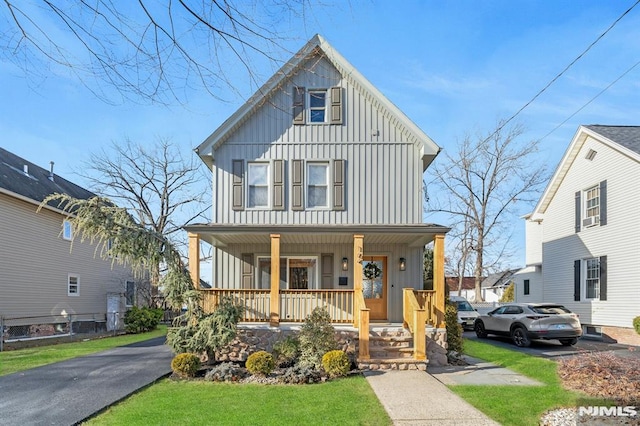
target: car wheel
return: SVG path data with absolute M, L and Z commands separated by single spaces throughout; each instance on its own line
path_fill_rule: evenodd
M 578 339 L 576 338 L 571 338 L 569 339 L 560 339 L 560 343 L 564 346 L 571 346 L 575 345 L 578 341 Z
M 474 329 L 476 334 L 478 338 L 485 338 L 487 337 L 487 333 L 485 329 L 484 325 L 482 321 L 477 321 L 474 326 Z
M 511 336 L 516 346 L 521 347 L 526 347 L 530 346 L 531 342 L 527 335 L 526 331 L 523 327 L 519 326 L 512 329 Z

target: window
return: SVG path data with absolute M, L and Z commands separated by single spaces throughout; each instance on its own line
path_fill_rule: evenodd
M 280 262 L 280 288 L 287 289 L 296 289 L 301 290 L 314 289 L 318 288 L 318 270 L 317 265 L 318 261 L 317 257 L 309 257 L 305 256 L 295 257 L 281 257 Z M 271 270 L 271 257 L 258 257 L 258 288 L 266 289 L 270 288 Z
M 585 279 L 585 299 L 600 299 L 600 259 L 598 258 L 585 259 L 586 270 Z
M 134 306 L 135 304 L 135 282 L 133 281 L 126 281 L 125 284 L 125 299 L 126 305 L 127 307 Z
M 64 220 L 63 223 L 63 237 L 65 240 L 69 240 L 69 241 L 73 239 L 73 231 L 71 222 L 68 220 Z
M 524 281 L 524 285 L 523 294 L 525 295 L 529 295 L 530 293 L 530 281 L 529 279 L 525 279 Z
M 69 274 L 68 277 L 68 296 L 79 296 L 79 292 L 80 280 L 78 275 L 73 274 Z
M 585 191 L 585 226 L 595 225 L 599 222 L 600 210 L 600 195 L 599 186 L 594 186 Z
M 326 116 L 327 90 L 311 90 L 308 92 L 309 98 L 309 121 L 312 123 L 326 123 Z
M 269 205 L 269 163 L 248 163 L 248 208 L 267 208 Z
M 312 208 L 325 208 L 329 207 L 328 196 L 328 172 L 329 168 L 328 163 L 309 163 L 307 171 L 307 207 Z

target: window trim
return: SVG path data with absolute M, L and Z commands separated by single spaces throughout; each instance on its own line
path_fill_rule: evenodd
M 73 225 L 70 220 L 64 218 L 63 223 L 63 229 L 62 236 L 64 240 L 71 241 L 73 240 Z
M 331 104 L 330 97 L 330 90 L 327 88 L 308 88 L 306 91 L 305 96 L 306 113 L 308 118 L 306 123 L 313 125 L 321 125 L 330 123 L 329 116 L 329 108 L 327 107 Z M 324 107 L 312 107 L 311 102 L 313 92 L 314 93 L 324 93 Z M 324 121 L 312 121 L 312 111 L 318 111 L 320 110 L 324 111 Z
M 80 275 L 76 273 L 69 273 L 67 279 L 67 295 L 73 297 L 78 297 L 80 294 Z M 76 291 L 74 292 L 71 291 L 72 284 L 71 281 L 72 277 L 76 279 L 76 283 L 74 284 L 76 288 Z
M 331 162 L 328 160 L 312 160 L 306 162 L 305 172 L 306 176 L 306 181 L 304 182 L 305 190 L 305 197 L 304 202 L 306 210 L 331 210 L 333 204 L 332 201 L 330 189 L 332 185 L 331 172 Z M 311 185 L 310 180 L 310 168 L 319 165 L 325 166 L 325 182 L 324 186 L 326 190 L 326 205 L 311 206 L 310 203 L 311 198 L 309 195 L 309 189 L 311 186 L 316 187 L 320 187 L 323 185 Z
M 600 188 L 600 183 L 595 185 L 591 186 L 583 191 L 583 197 L 584 201 L 582 207 L 582 221 L 583 227 L 587 228 L 598 225 L 600 221 L 600 209 L 601 205 Z M 597 204 L 589 207 L 589 200 L 595 200 L 597 199 Z M 589 198 L 589 195 L 592 191 L 598 194 L 594 197 Z M 589 214 L 589 210 L 596 210 L 598 213 Z M 586 222 L 589 221 L 590 223 Z
M 583 300 L 586 301 L 600 301 L 600 289 L 601 281 L 600 264 L 601 260 L 600 257 L 592 257 L 590 258 L 586 258 L 582 260 L 583 277 L 581 281 Z M 589 263 L 593 261 L 596 262 L 596 266 L 595 270 L 596 276 L 589 278 L 589 270 L 590 272 Z M 595 297 L 589 297 L 588 294 L 589 294 L 588 289 L 589 281 L 595 282 L 595 285 L 594 289 L 595 293 Z M 594 268 L 590 269 L 594 271 Z
M 290 262 L 291 259 L 306 259 L 315 261 L 315 270 L 313 282 L 314 286 L 311 286 L 307 289 L 291 289 L 292 290 L 298 290 L 302 291 L 309 290 L 316 290 L 321 289 L 321 273 L 320 255 L 297 255 L 280 255 L 280 261 L 285 260 L 286 275 L 286 289 L 290 291 L 290 284 L 288 277 L 289 276 Z M 256 259 L 255 264 L 256 265 L 254 273 L 256 288 L 260 289 L 263 288 L 260 275 L 261 272 L 260 261 L 266 259 L 271 259 L 271 254 L 264 254 L 262 255 L 256 255 L 255 258 Z M 271 283 L 268 283 L 267 287 L 268 289 Z M 281 276 L 281 283 L 283 277 Z
M 271 208 L 272 192 L 272 185 L 271 172 L 272 166 L 270 161 L 248 161 L 247 164 L 247 174 L 246 183 L 247 187 L 246 192 L 246 202 L 247 210 L 268 210 Z M 267 187 L 267 200 L 265 205 L 252 206 L 250 202 L 251 198 L 251 187 Z M 251 185 L 251 171 L 252 167 L 257 165 L 266 166 L 266 184 L 256 185 Z

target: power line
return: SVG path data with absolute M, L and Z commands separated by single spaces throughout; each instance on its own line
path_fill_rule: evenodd
M 579 60 L 597 43 L 625 16 L 640 3 L 640 0 L 638 0 L 614 21 L 607 29 L 568 65 L 546 85 L 530 100 L 515 113 L 505 121 L 501 123 L 491 135 L 487 139 L 489 139 L 499 132 L 511 121 L 532 103 L 556 81 L 570 68 Z M 599 96 L 611 86 L 637 65 L 637 64 L 630 69 L 617 79 L 610 85 L 592 99 L 589 103 Z M 585 104 L 582 108 L 574 113 L 575 116 L 578 112 L 589 104 Z

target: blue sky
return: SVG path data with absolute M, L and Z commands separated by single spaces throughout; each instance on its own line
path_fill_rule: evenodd
M 349 61 L 444 149 L 452 149 L 465 134 L 488 133 L 499 119 L 511 116 L 561 71 L 636 1 L 613 1 L 382 1 L 367 1 L 337 2 L 340 6 L 314 7 L 312 16 L 298 26 L 283 28 L 290 38 L 279 56 L 284 61 L 316 33 L 320 33 Z M 115 140 L 151 141 L 157 137 L 169 137 L 187 153 L 199 144 L 252 94 L 253 89 L 240 79 L 235 84 L 240 94 L 225 93 L 226 103 L 202 94 L 193 94 L 186 105 L 167 107 L 156 105 L 125 103 L 110 105 L 99 100 L 81 84 L 61 73 L 52 73 L 46 77 L 26 77 L 23 71 L 0 56 L 0 146 L 45 168 L 54 160 L 56 173 L 79 184 L 84 184 L 71 170 L 91 154 Z M 640 60 L 640 9 L 638 5 L 581 59 L 517 118 L 528 129 L 523 138 L 528 140 L 541 139 L 541 158 L 554 168 L 580 124 L 640 124 L 640 66 L 634 69 L 558 129 L 554 129 Z M 521 241 L 524 235 L 523 223 L 514 219 L 514 242 Z M 271 75 L 272 68 L 261 68 L 259 72 L 263 81 Z M 525 260 L 521 250 L 514 259 L 516 266 Z M 519 206 L 523 215 L 533 206 Z

